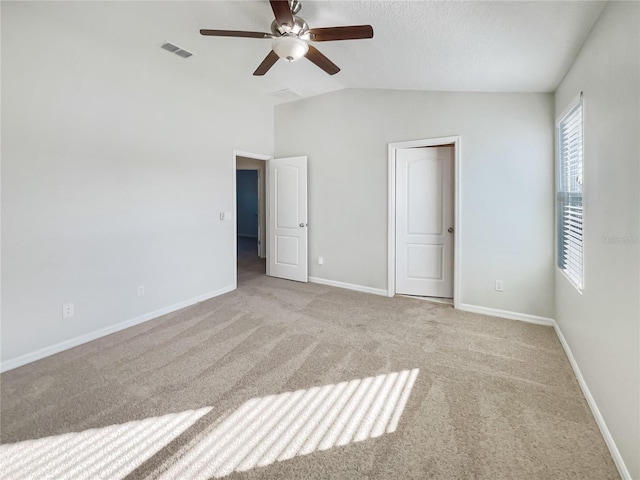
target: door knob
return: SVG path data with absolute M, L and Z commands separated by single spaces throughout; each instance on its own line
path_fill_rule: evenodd
M 449 233 L 453 233 L 454 229 L 453 227 L 449 227 L 448 230 Z
M 299 225 L 300 227 L 304 227 L 307 225 L 304 223 L 300 223 Z

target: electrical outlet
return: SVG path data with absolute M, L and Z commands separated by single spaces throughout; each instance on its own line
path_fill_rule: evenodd
M 145 295 L 145 289 L 144 285 L 139 285 L 137 288 L 137 293 L 138 297 L 141 297 Z
M 73 316 L 75 312 L 75 308 L 73 303 L 67 303 L 62 306 L 62 314 L 63 318 L 68 318 Z
M 504 287 L 503 282 L 502 280 L 496 280 L 495 283 L 495 290 L 500 292 L 504 291 Z
M 324 261 L 323 257 L 321 256 L 319 256 L 317 260 L 318 265 L 323 265 Z

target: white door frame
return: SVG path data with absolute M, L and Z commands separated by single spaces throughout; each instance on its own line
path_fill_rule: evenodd
M 453 144 L 454 148 L 454 234 L 453 295 L 454 309 L 459 307 L 460 263 L 461 254 L 460 245 L 461 232 L 460 197 L 460 156 L 461 136 L 455 136 L 443 137 L 400 142 L 388 143 L 388 284 L 387 295 L 392 298 L 395 294 L 396 286 L 395 269 L 396 263 L 396 155 L 398 150 L 405 148 L 433 147 Z
M 232 213 L 235 227 L 233 236 L 234 254 L 234 289 L 237 288 L 237 204 L 237 180 L 236 176 L 237 166 L 237 157 L 244 157 L 257 160 L 261 160 L 265 162 L 265 177 L 267 172 L 267 162 L 273 158 L 272 156 L 233 149 L 232 172 L 232 196 L 233 200 L 232 205 Z M 268 237 L 270 213 L 268 206 L 268 197 L 269 195 L 267 178 L 265 178 L 265 204 L 266 226 L 266 232 L 264 232 L 263 239 L 265 242 Z M 268 258 L 267 259 L 267 276 L 269 273 Z M 265 254 L 268 257 L 268 249 L 265 249 Z

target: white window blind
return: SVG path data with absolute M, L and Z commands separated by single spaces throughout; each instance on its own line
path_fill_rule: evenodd
M 583 213 L 582 190 L 583 156 L 583 115 L 582 95 L 576 105 L 559 121 L 557 129 L 558 141 L 557 217 L 557 226 L 558 266 L 580 291 L 583 287 Z

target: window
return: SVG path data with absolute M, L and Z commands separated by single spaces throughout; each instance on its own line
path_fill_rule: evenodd
M 583 287 L 583 195 L 582 191 L 583 157 L 583 107 L 581 94 L 579 99 L 557 123 L 557 133 L 558 151 L 556 193 L 557 245 L 557 256 L 558 266 L 580 292 Z

